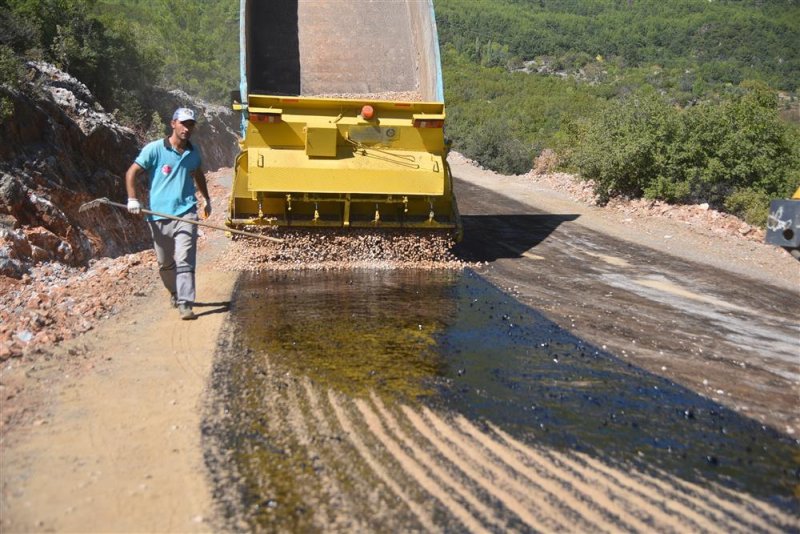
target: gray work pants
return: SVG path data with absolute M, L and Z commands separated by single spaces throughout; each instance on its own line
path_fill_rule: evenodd
M 178 303 L 194 304 L 195 298 L 195 270 L 196 258 L 197 226 L 187 222 L 168 219 L 161 219 L 154 221 L 148 221 L 153 241 L 161 279 L 165 287 L 171 294 L 175 295 Z M 197 214 L 191 212 L 181 216 L 186 219 L 197 220 Z

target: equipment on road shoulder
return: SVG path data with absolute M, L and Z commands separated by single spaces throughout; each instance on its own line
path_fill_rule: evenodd
M 215 225 L 207 222 L 179 217 L 142 208 L 140 208 L 141 213 L 149 214 L 169 219 L 186 222 L 194 225 L 206 227 L 226 232 L 230 232 L 241 235 L 275 242 L 282 243 L 283 239 L 273 237 L 262 234 L 243 231 Z M 103 197 L 82 204 L 79 208 L 78 212 L 84 212 L 103 204 L 127 210 L 128 206 L 120 203 L 114 202 L 105 197 Z
M 796 259 L 800 260 L 800 188 L 798 188 L 791 199 L 771 200 L 765 242 L 785 248 Z
M 234 95 L 233 108 L 242 112 L 242 136 L 231 193 L 227 226 L 234 228 L 257 225 L 326 228 L 394 228 L 444 231 L 460 239 L 461 224 L 453 191 L 452 179 L 446 159 L 449 147 L 443 135 L 445 112 L 437 36 L 431 1 L 366 2 L 260 2 L 240 0 L 241 87 Z

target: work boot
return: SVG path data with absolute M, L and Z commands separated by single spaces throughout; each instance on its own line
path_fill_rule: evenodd
M 171 293 L 170 300 L 171 307 L 176 308 L 178 307 L 178 303 L 177 298 L 175 293 Z
M 181 303 L 177 305 L 182 320 L 193 320 L 197 318 L 197 316 L 193 311 L 191 305 L 186 303 Z

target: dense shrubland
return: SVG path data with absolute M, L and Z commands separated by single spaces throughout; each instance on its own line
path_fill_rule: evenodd
M 569 149 L 564 149 L 567 159 L 585 178 L 594 180 L 597 192 L 603 200 L 616 195 L 657 199 L 680 203 L 702 202 L 747 216 L 751 220 L 763 223 L 766 215 L 758 206 L 766 206 L 770 196 L 789 197 L 800 180 L 800 140 L 797 130 L 778 118 L 776 93 L 763 84 L 743 82 L 720 102 L 703 102 L 687 108 L 679 109 L 651 89 L 610 101 L 594 113 L 571 123 Z
M 592 0 L 435 0 L 448 110 L 447 133 L 455 148 L 487 167 L 505 173 L 524 173 L 543 149 L 555 150 L 562 166 L 594 181 L 601 199 L 616 195 L 643 196 L 677 202 L 706 202 L 758 222 L 763 221 L 769 198 L 788 196 L 800 183 L 800 116 L 797 95 L 800 74 L 800 8 L 794 0 Z M 149 90 L 154 84 L 176 89 L 223 104 L 229 91 L 238 87 L 238 0 L 183 2 L 176 0 L 0 0 L 0 117 L 11 113 L 3 103 L 2 90 L 18 87 L 25 76 L 24 59 L 50 60 L 84 82 L 107 110 L 115 111 L 122 121 L 143 131 L 150 127 Z

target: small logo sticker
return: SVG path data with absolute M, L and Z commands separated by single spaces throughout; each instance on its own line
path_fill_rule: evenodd
M 169 165 L 164 165 L 162 168 L 162 173 L 165 175 L 169 175 L 170 171 L 171 173 L 172 167 Z

